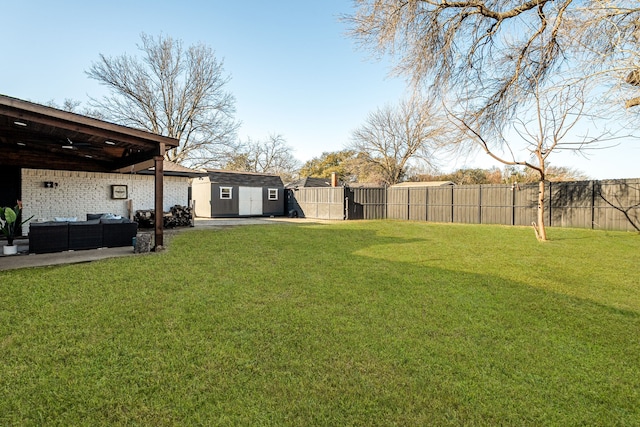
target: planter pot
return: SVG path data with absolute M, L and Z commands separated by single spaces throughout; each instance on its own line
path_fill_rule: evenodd
M 10 246 L 6 245 L 4 246 L 3 247 L 3 254 L 6 255 L 13 255 L 17 254 L 18 248 L 18 246 L 16 245 L 12 245 Z

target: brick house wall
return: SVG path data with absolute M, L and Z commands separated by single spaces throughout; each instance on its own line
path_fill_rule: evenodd
M 22 181 L 21 190 L 23 206 L 23 216 L 27 218 L 34 214 L 33 221 L 49 221 L 57 217 L 77 217 L 78 221 L 85 220 L 87 213 L 111 213 L 128 217 L 127 200 L 132 200 L 133 210 L 154 209 L 154 175 L 96 173 L 92 172 L 22 169 Z M 184 177 L 164 176 L 164 192 L 163 209 L 167 212 L 173 205 L 188 205 L 188 188 L 190 184 L 190 178 Z M 128 199 L 111 199 L 111 185 L 126 185 L 128 190 Z M 54 182 L 58 185 L 50 189 L 45 187 L 44 182 Z M 28 233 L 28 223 L 23 226 L 23 234 Z

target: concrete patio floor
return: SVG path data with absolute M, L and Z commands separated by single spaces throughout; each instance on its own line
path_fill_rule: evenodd
M 104 248 L 88 250 L 62 252 L 46 254 L 28 254 L 28 239 L 15 239 L 19 251 L 19 255 L 4 256 L 0 250 L 0 271 L 34 267 L 44 267 L 57 265 L 89 262 L 109 258 L 128 256 L 146 256 L 149 254 L 135 254 L 131 246 L 112 248 Z M 268 224 L 275 224 L 284 222 L 299 223 L 327 223 L 336 221 L 329 221 L 300 218 L 274 217 L 253 217 L 249 218 L 195 218 L 195 229 L 218 228 L 233 226 Z M 169 238 L 173 235 L 193 228 L 165 229 L 165 238 Z M 1 241 L 0 246 L 4 245 L 7 241 Z

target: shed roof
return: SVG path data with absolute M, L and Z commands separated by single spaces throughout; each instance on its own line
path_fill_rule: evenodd
M 331 179 L 329 178 L 305 177 L 290 183 L 285 186 L 288 188 L 294 188 L 323 187 L 331 187 Z
M 424 182 L 405 182 L 397 184 L 390 186 L 390 188 L 404 188 L 425 187 L 449 186 L 456 185 L 451 181 L 426 181 Z
M 284 187 L 281 177 L 277 175 L 240 171 L 217 170 L 213 169 L 205 169 L 212 183 L 253 187 Z
M 197 177 L 205 176 L 208 174 L 201 170 L 194 170 L 173 162 L 165 160 L 163 163 L 163 174 L 166 176 L 178 176 L 194 178 Z M 142 174 L 149 173 L 153 173 L 156 167 L 152 167 L 145 171 L 141 172 Z

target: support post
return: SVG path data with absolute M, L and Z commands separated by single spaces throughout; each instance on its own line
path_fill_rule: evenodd
M 161 250 L 163 246 L 163 224 L 164 220 L 163 215 L 163 172 L 164 150 L 164 144 L 161 144 L 160 151 L 160 155 L 154 156 L 155 168 L 155 197 L 154 201 L 155 217 L 155 237 L 154 250 L 157 251 Z

